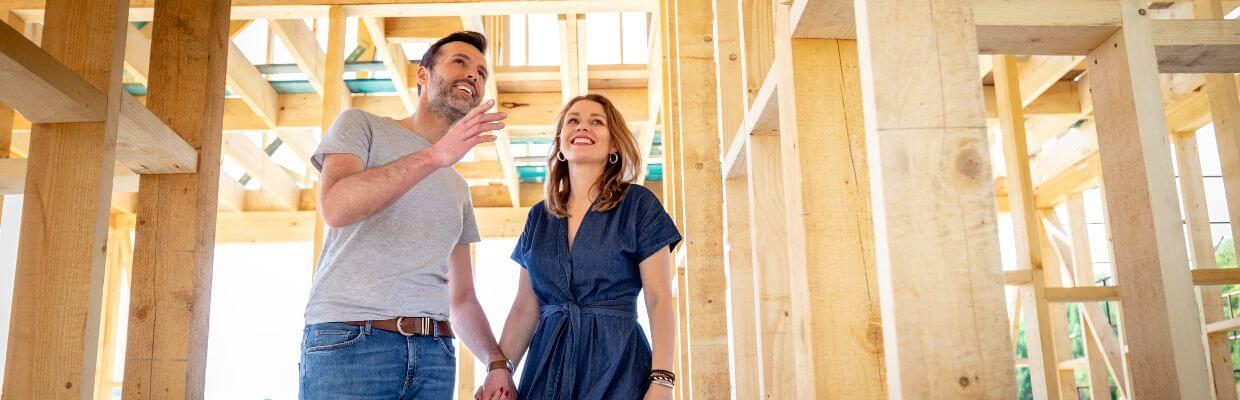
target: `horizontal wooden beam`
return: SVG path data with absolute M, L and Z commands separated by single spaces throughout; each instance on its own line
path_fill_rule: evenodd
M 233 2 L 230 16 L 231 20 L 323 18 L 327 17 L 329 6 L 340 5 L 348 17 L 416 17 L 439 16 L 536 14 L 623 12 L 630 11 L 650 12 L 656 8 L 657 2 L 649 0 L 552 0 L 530 1 L 517 0 L 503 1 L 406 1 L 401 4 L 377 4 L 385 1 L 365 0 L 299 0 L 281 1 L 279 5 L 273 5 L 271 0 L 238 0 Z M 44 15 L 43 1 L 18 0 L 11 11 L 27 22 L 42 23 Z M 131 0 L 129 21 L 152 21 L 154 0 Z
M 1036 1 L 978 0 L 973 2 L 978 45 L 980 54 L 1057 55 L 1087 55 L 1120 28 L 1119 3 L 1113 0 L 1044 0 Z M 1151 20 L 1151 27 L 1161 72 L 1240 72 L 1240 20 Z M 795 26 L 794 37 L 806 38 L 855 39 L 856 31 L 852 0 L 795 0 L 791 18 Z
M 221 212 L 217 214 L 216 243 L 239 243 L 298 242 L 309 241 L 313 238 L 315 211 L 251 211 L 247 212 Z M 484 239 L 513 239 L 519 236 L 523 230 L 528 209 L 513 207 L 474 208 L 480 233 Z M 134 214 L 122 214 L 118 222 L 132 229 L 135 219 Z
M 1207 269 L 1195 269 L 1191 271 L 1194 285 L 1199 286 L 1205 286 L 1235 284 L 1240 284 L 1240 269 L 1234 268 L 1211 268 Z M 1004 271 L 1005 279 L 1005 284 L 1011 286 L 1016 286 L 1028 284 L 1031 279 L 1031 273 L 1027 270 L 1008 270 Z M 1064 288 L 1059 289 L 1087 289 L 1100 288 L 1097 286 L 1090 287 Z M 1065 295 L 1061 293 L 1055 296 Z M 1099 295 L 1104 293 L 1093 293 Z
M 434 41 L 455 32 L 463 30 L 461 18 L 454 16 L 438 16 L 436 17 L 399 17 L 385 18 L 384 23 L 385 36 L 390 43 Z
M 39 123 L 100 121 L 105 119 L 107 100 L 104 94 L 18 32 L 6 24 L 0 23 L 0 78 L 0 100 L 30 120 Z
M 1119 286 L 1084 286 L 1082 287 L 1056 288 L 1049 287 L 1045 289 L 1045 293 L 1046 301 L 1056 303 L 1071 302 L 1115 301 L 1119 300 Z
M 1083 358 L 1074 358 L 1072 359 L 1059 361 L 1058 365 L 1058 369 L 1063 370 L 1073 370 L 1079 368 L 1086 368 L 1088 365 L 1088 360 L 1082 357 Z
M 471 182 L 483 180 L 490 182 L 493 181 L 497 183 L 503 182 L 504 178 L 501 162 L 496 161 L 477 161 L 473 162 L 464 162 L 455 164 L 455 168 L 462 177 Z
M 1160 72 L 1169 73 L 1189 73 L 1238 72 L 1236 67 L 1240 65 L 1240 21 L 1232 20 L 1154 20 L 1151 26 Z
M 509 130 L 515 135 L 519 132 L 536 131 L 550 134 L 560 107 L 559 93 L 499 93 L 499 110 L 508 113 L 506 121 Z M 278 97 L 277 118 L 279 124 L 275 129 L 294 128 L 319 128 L 321 123 L 321 101 L 317 94 L 282 94 Z M 591 91 L 610 97 L 631 127 L 646 123 L 648 119 L 647 90 L 643 89 L 600 89 Z M 225 99 L 225 117 L 223 123 L 224 131 L 246 131 L 269 130 L 265 120 L 261 118 L 240 98 Z M 397 118 L 406 116 L 401 100 L 395 96 L 355 96 L 352 106 L 382 116 Z M 29 132 L 32 123 L 16 115 L 13 130 L 20 134 Z
M 25 193 L 27 165 L 27 159 L 21 158 L 1 158 L 0 163 L 0 195 L 19 195 Z M 114 170 L 112 187 L 114 192 L 137 192 L 139 184 L 139 176 L 118 163 Z
M 497 67 L 492 77 L 496 81 L 499 92 L 561 92 L 561 74 L 558 66 L 525 66 L 509 67 Z M 648 64 L 618 64 L 616 65 L 590 65 L 587 71 L 587 76 L 590 89 L 643 88 L 648 86 L 649 78 Z
M 1211 122 L 1210 108 L 1206 92 L 1200 88 L 1205 84 L 1200 75 L 1187 75 L 1185 80 L 1192 82 L 1183 90 L 1187 93 L 1167 106 L 1167 122 L 1170 131 L 1191 132 L 1203 127 Z M 1240 88 L 1240 75 L 1237 75 L 1235 81 L 1238 88 Z
M 1029 284 L 1033 278 L 1030 270 L 1024 269 L 1026 270 L 1005 270 L 1004 275 L 1005 285 L 1011 286 L 1015 286 Z
M 0 23 L 0 77 L 0 100 L 16 110 L 31 121 L 42 123 L 98 121 L 103 120 L 107 101 L 104 94 L 7 25 Z M 116 149 L 116 159 L 136 173 L 193 173 L 197 166 L 197 151 L 191 147 L 162 121 L 126 92 L 122 93 Z
M 1024 115 L 1031 117 L 1044 116 L 1077 116 L 1083 111 L 1077 83 L 1070 81 L 1057 81 L 1038 96 L 1025 105 Z M 998 115 L 995 107 L 994 86 L 990 85 L 983 85 L 986 115 L 988 119 L 997 119 Z M 1030 146 L 1036 145 L 1031 140 Z
M 1216 334 L 1230 332 L 1240 330 L 1240 318 L 1233 318 L 1225 320 L 1211 323 L 1206 325 L 1207 334 Z
M 1204 268 L 1202 269 L 1195 269 L 1191 271 L 1194 284 L 1198 286 L 1230 285 L 1240 284 L 1240 269 L 1232 268 Z
M 122 163 L 135 173 L 144 174 L 177 173 L 192 173 L 197 171 L 198 152 L 147 108 L 127 93 L 122 93 L 116 148 L 116 161 Z

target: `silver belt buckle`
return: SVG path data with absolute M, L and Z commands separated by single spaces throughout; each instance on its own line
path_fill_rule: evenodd
M 403 327 L 402 322 L 405 317 L 401 316 L 399 317 L 398 317 L 396 321 L 396 325 L 398 333 L 402 335 L 407 337 L 415 335 L 412 333 L 408 333 L 403 330 Z

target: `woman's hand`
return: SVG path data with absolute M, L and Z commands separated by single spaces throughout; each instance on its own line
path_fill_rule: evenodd
M 673 399 L 673 389 L 667 387 L 651 383 L 643 399 L 646 400 L 669 400 Z
M 516 394 L 508 389 L 504 388 L 491 392 L 489 396 L 484 394 L 485 384 L 478 388 L 474 396 L 475 400 L 516 400 Z

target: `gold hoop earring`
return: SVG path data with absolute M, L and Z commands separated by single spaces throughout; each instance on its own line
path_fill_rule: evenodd
M 561 162 L 565 162 L 566 160 L 562 152 L 558 152 L 556 156 L 556 159 Z
M 615 164 L 619 161 L 619 157 L 618 153 L 613 153 L 609 154 L 608 160 L 610 164 Z

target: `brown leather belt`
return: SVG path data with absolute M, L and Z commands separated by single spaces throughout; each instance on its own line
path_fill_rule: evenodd
M 451 337 L 455 336 L 450 323 L 446 321 L 438 321 L 428 317 L 397 317 L 399 318 L 384 320 L 374 320 L 370 321 L 372 327 L 378 329 L 399 333 L 405 336 L 428 336 Z M 365 326 L 367 321 L 350 321 L 349 324 L 357 326 Z

